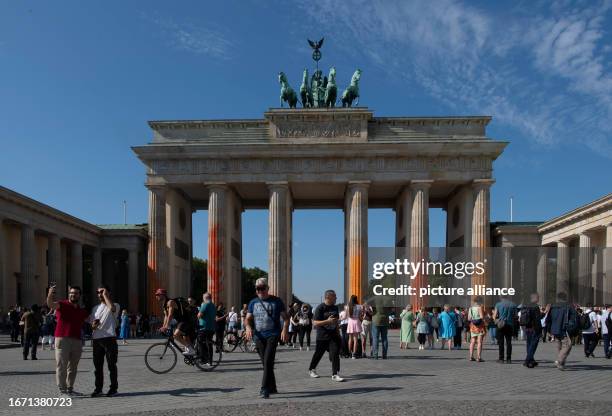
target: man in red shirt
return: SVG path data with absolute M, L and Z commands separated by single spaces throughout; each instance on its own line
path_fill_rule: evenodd
M 51 309 L 55 309 L 57 322 L 54 336 L 55 338 L 56 380 L 61 394 L 74 394 L 73 388 L 77 372 L 77 368 L 82 352 L 81 329 L 89 314 L 87 310 L 79 306 L 81 291 L 80 287 L 74 286 L 70 287 L 68 300 L 55 301 L 55 297 L 56 289 L 53 285 L 49 290 L 47 297 L 47 306 Z

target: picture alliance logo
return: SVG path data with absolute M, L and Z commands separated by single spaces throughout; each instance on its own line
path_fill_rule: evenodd
M 407 259 L 396 259 L 395 262 L 374 262 L 372 268 L 372 278 L 379 280 L 387 276 L 405 276 L 413 280 L 419 275 L 426 275 L 431 276 L 435 275 L 440 276 L 453 277 L 457 279 L 462 279 L 468 276 L 477 275 L 479 276 L 485 274 L 485 268 L 486 260 L 479 262 L 444 262 L 426 261 L 423 259 L 417 262 L 412 262 Z

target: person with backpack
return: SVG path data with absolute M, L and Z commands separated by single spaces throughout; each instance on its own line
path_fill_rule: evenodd
M 611 359 L 612 357 L 611 332 L 612 334 L 612 304 L 606 304 L 605 308 L 602 312 L 600 319 L 601 334 L 603 342 L 604 354 L 606 359 Z
M 434 348 L 434 334 L 435 336 L 435 342 L 438 342 L 440 335 L 439 308 L 433 308 L 430 325 L 429 326 L 429 333 L 427 338 L 429 350 Z
M 497 335 L 499 355 L 497 362 L 502 363 L 511 364 L 512 346 L 512 338 L 515 333 L 515 325 L 517 318 L 517 308 L 515 304 L 506 297 L 501 297 L 499 302 L 495 305 L 494 313 L 495 321 L 497 328 Z M 504 348 L 506 354 L 504 359 Z
M 427 312 L 425 307 L 422 307 L 416 318 L 414 322 L 416 325 L 417 338 L 419 345 L 419 350 L 425 350 L 425 344 L 427 340 L 430 330 L 430 326 L 432 317 L 431 313 Z
M 300 351 L 302 351 L 304 347 L 304 338 L 306 335 L 306 351 L 310 351 L 311 341 L 312 322 L 313 314 L 310 305 L 306 304 L 303 304 L 300 309 L 297 316 L 298 320 L 299 337 Z
M 455 319 L 455 334 L 453 338 L 453 349 L 460 350 L 462 346 L 462 339 L 464 324 L 464 318 L 460 307 L 456 306 L 454 309 Z
M 184 346 L 184 355 L 195 355 L 195 351 L 192 344 L 196 334 L 196 325 L 193 321 L 194 314 L 191 311 L 186 299 L 182 298 L 169 298 L 166 289 L 158 288 L 155 292 L 155 296 L 157 300 L 161 305 L 164 315 L 163 325 L 158 330 L 166 335 L 174 320 L 177 324 L 174 330 L 174 339 Z
M 552 305 L 548 314 L 548 319 L 546 323 L 550 334 L 554 337 L 554 341 L 557 346 L 557 358 L 555 364 L 559 370 L 565 370 L 566 361 L 572 349 L 572 343 L 571 338 L 580 332 L 578 325 L 576 309 L 567 301 L 567 295 L 564 291 L 557 294 L 557 302 Z
M 582 331 L 583 340 L 585 357 L 588 358 L 590 357 L 595 358 L 594 353 L 598 341 L 597 334 L 599 332 L 597 314 L 594 312 L 592 303 L 588 303 L 586 309 L 580 318 L 580 328 Z
M 526 357 L 523 366 L 529 368 L 533 368 L 538 365 L 534 358 L 542 332 L 541 315 L 540 308 L 538 304 L 539 300 L 539 296 L 536 292 L 530 295 L 530 304 L 524 306 L 521 310 L 521 314 L 519 320 L 519 324 L 521 327 L 526 338 Z

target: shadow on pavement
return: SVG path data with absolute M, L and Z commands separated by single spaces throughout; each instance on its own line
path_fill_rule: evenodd
M 400 390 L 403 388 L 397 387 L 357 387 L 353 388 L 337 389 L 315 391 L 311 391 L 291 392 L 289 396 L 282 393 L 279 394 L 279 398 L 287 399 L 294 398 L 308 398 L 325 396 L 329 396 L 349 394 L 364 394 L 376 392 L 381 391 L 391 391 Z
M 214 392 L 229 393 L 237 391 L 243 388 L 180 388 L 182 389 L 166 390 L 148 391 L 138 392 L 134 392 L 118 393 L 115 397 L 129 397 L 140 396 L 161 395 L 165 394 L 179 397 L 184 396 L 189 397 L 201 394 L 202 393 L 209 393 Z
M 356 374 L 347 376 L 347 379 L 351 380 L 368 379 L 378 379 L 393 378 L 416 377 L 434 377 L 434 374 L 413 374 L 409 373 L 399 374 L 389 374 L 375 373 L 369 374 Z

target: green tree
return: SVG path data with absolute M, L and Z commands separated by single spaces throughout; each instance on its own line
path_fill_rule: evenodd
M 192 277 L 191 275 L 192 282 L 192 288 L 191 295 L 195 297 L 198 301 L 202 299 L 202 295 L 207 291 L 207 260 L 202 259 L 197 257 L 192 257 Z

